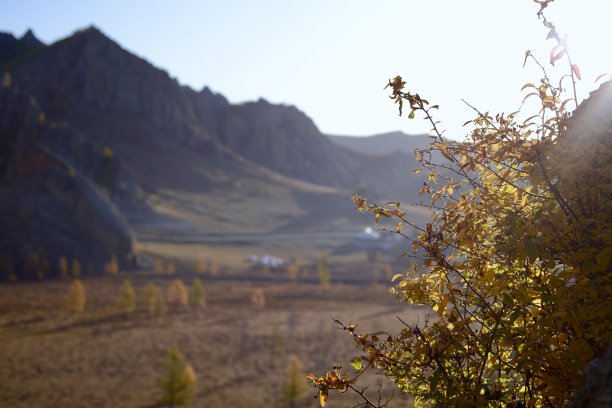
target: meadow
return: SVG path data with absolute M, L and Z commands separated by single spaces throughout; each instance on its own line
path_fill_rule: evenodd
M 300 360 L 304 376 L 310 372 L 321 374 L 337 362 L 347 367 L 350 359 L 359 355 L 350 337 L 336 326 L 330 316 L 359 323 L 361 328 L 370 332 L 402 328 L 397 316 L 406 321 L 415 321 L 423 311 L 398 303 L 389 292 L 388 276 L 373 272 L 377 266 L 365 262 L 340 264 L 331 262 L 331 285 L 324 287 L 318 281 L 315 267 L 303 267 L 297 275 L 290 276 L 286 269 L 220 267 L 212 275 L 207 272 L 197 274 L 180 266 L 174 270 L 149 270 L 111 276 L 81 276 L 85 290 L 86 304 L 84 313 L 74 315 L 66 310 L 65 299 L 71 279 L 11 283 L 0 286 L 0 377 L 0 407 L 155 407 L 159 389 L 158 380 L 163 373 L 162 363 L 166 350 L 172 346 L 178 347 L 192 365 L 197 377 L 196 391 L 190 407 L 289 407 L 280 391 L 287 378 L 288 361 L 292 355 Z M 180 278 L 188 288 L 196 276 L 203 280 L 207 305 L 199 310 L 168 304 L 166 313 L 151 316 L 143 300 L 146 285 L 154 283 L 166 294 L 170 283 Z M 120 286 L 127 277 L 136 291 L 137 304 L 134 311 L 127 313 L 120 308 Z M 297 402 L 298 407 L 317 407 L 316 390 L 307 385 Z M 359 402 L 352 396 L 330 400 L 329 407 L 350 407 Z M 362 381 L 373 397 L 377 394 L 377 379 L 373 376 Z M 391 406 L 405 406 L 411 402 L 397 396 Z M 264 293 L 264 305 L 253 300 L 255 292 Z M 391 385 L 383 384 L 383 395 L 392 394 Z

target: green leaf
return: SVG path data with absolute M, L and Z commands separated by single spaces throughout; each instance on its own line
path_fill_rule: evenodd
M 353 368 L 357 371 L 359 371 L 363 370 L 363 366 L 362 361 L 360 358 L 354 358 L 350 363 Z

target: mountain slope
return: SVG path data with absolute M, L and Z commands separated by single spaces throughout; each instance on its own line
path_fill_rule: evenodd
M 429 146 L 430 140 L 429 135 L 409 135 L 398 131 L 363 137 L 359 137 L 331 135 L 327 136 L 335 143 L 356 152 L 375 154 L 390 154 L 398 151 L 406 154 L 413 155 L 414 149 L 423 149 Z
M 350 194 L 362 191 L 375 198 L 411 199 L 421 183 L 410 174 L 415 162 L 401 152 L 380 157 L 351 151 L 335 144 L 319 131 L 311 119 L 294 107 L 260 101 L 236 105 L 206 88 L 196 91 L 181 85 L 164 71 L 125 50 L 92 26 L 52 45 L 38 48 L 26 58 L 18 55 L 4 64 L 3 96 L 7 102 L 0 107 L 0 143 L 3 147 L 1 166 L 5 175 L 15 173 L 17 158 L 25 151 L 44 151 L 47 156 L 65 164 L 73 178 L 84 181 L 99 207 L 126 220 L 137 235 L 163 235 L 229 233 L 264 233 L 276 231 L 331 231 L 360 228 L 350 200 Z M 40 216 L 39 229 L 44 232 L 75 221 L 70 212 L 62 210 L 56 218 Z M 5 236 L 7 242 L 14 237 L 11 251 L 29 245 L 12 223 Z M 34 104 L 36 109 L 14 122 L 19 113 L 8 114 L 7 106 L 17 104 Z M 34 173 L 33 189 L 40 188 L 49 196 L 50 187 L 44 171 Z M 5 195 L 20 199 L 20 183 L 6 183 L 0 187 Z M 11 219 L 18 207 L 4 209 L 6 219 Z M 91 252 L 101 238 L 97 236 L 85 250 Z M 132 247 L 130 243 L 121 250 L 127 255 Z M 17 177 L 24 181 L 29 175 L 18 172 Z M 102 255 L 90 258 L 108 258 L 110 249 Z M 63 248 L 55 248 L 54 256 L 58 256 Z

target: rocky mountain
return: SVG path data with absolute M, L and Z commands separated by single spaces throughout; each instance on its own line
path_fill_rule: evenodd
M 5 199 L 0 217 L 3 227 L 0 252 L 10 253 L 22 263 L 29 252 L 48 252 L 53 259 L 63 255 L 84 259 L 95 265 L 116 256 L 126 265 L 133 259 L 135 236 L 146 234 L 196 234 L 234 231 L 267 232 L 294 229 L 338 229 L 344 220 L 354 217 L 349 197 L 355 192 L 367 192 L 371 198 L 413 199 L 421 182 L 410 174 L 416 163 L 408 154 L 396 152 L 383 157 L 355 151 L 339 146 L 322 134 L 310 118 L 293 106 L 277 105 L 261 100 L 235 106 L 206 87 L 199 92 L 181 85 L 166 73 L 121 47 L 92 26 L 46 47 L 30 33 L 18 40 L 8 34 L 0 37 L 1 102 L 0 107 L 0 168 L 4 176 L 0 192 Z M 32 209 L 27 226 L 16 215 L 25 207 Z M 74 211 L 81 204 L 86 210 Z
M 32 31 L 28 30 L 21 38 L 15 38 L 12 34 L 8 33 L 0 32 L 0 65 L 23 57 L 33 53 L 45 46 L 41 41 L 37 39 Z

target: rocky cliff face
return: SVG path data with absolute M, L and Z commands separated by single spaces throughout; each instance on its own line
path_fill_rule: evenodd
M 301 180 L 350 189 L 364 183 L 375 185 L 384 193 L 391 193 L 378 178 L 370 177 L 367 155 L 350 151 L 336 145 L 320 132 L 310 118 L 293 106 L 275 105 L 262 100 L 240 105 L 230 105 L 224 97 L 205 88 L 200 93 L 181 86 L 165 72 L 134 56 L 92 27 L 81 31 L 68 38 L 50 46 L 33 59 L 11 69 L 12 81 L 19 91 L 35 96 L 45 113 L 59 121 L 68 123 L 87 134 L 102 121 L 107 134 L 96 134 L 96 140 L 105 141 L 125 132 L 125 119 L 139 119 L 148 126 L 153 126 L 175 141 L 200 150 L 205 154 L 218 157 L 233 152 L 259 165 L 284 175 Z M 397 167 L 393 155 L 384 160 Z

